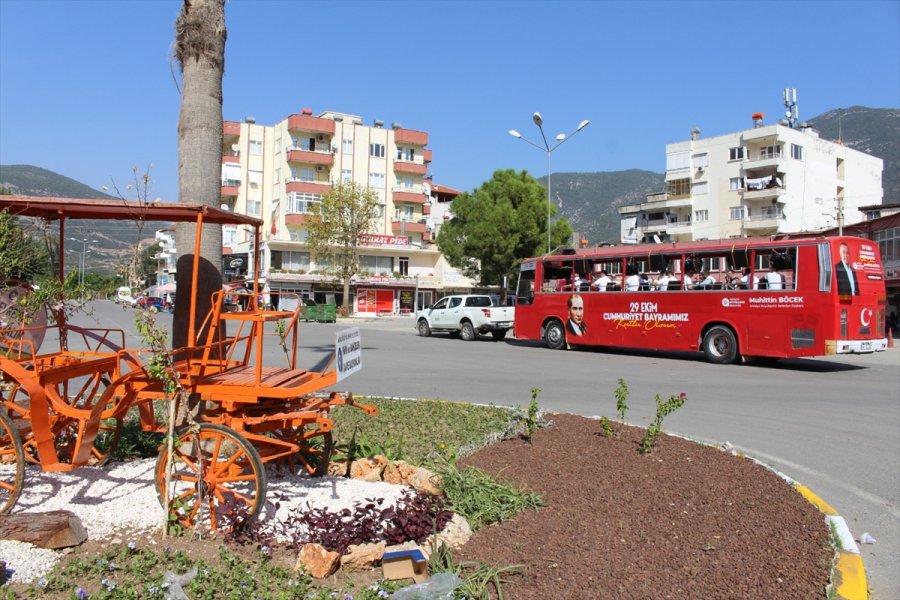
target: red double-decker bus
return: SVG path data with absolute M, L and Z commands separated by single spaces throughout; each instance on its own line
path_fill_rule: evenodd
M 886 350 L 885 324 L 886 292 L 878 244 L 865 239 L 850 237 L 823 238 L 752 238 L 571 249 L 556 255 L 528 259 L 522 262 L 517 289 L 515 336 L 519 339 L 543 340 L 549 348 L 559 349 L 571 346 L 603 346 L 703 352 L 711 363 L 730 363 L 743 356 L 780 358 L 876 352 Z

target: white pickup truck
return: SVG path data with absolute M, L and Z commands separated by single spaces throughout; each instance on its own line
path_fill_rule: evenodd
M 499 341 L 504 339 L 508 331 L 513 327 L 514 315 L 514 306 L 496 306 L 489 295 L 453 295 L 442 298 L 434 305 L 416 312 L 416 325 L 419 335 L 425 337 L 430 336 L 432 332 L 444 331 L 450 333 L 451 337 L 459 336 L 463 340 L 470 341 L 476 339 L 477 335 L 490 333 L 495 340 Z

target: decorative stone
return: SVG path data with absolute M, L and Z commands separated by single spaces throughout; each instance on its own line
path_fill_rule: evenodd
M 426 468 L 418 467 L 409 480 L 409 485 L 421 491 L 435 495 L 441 495 L 441 491 L 438 486 L 439 482 L 439 477 Z
M 335 572 L 340 565 L 341 557 L 339 553 L 326 550 L 322 545 L 315 543 L 309 543 L 302 546 L 298 558 L 295 569 L 304 568 L 313 577 L 319 579 L 327 577 Z
M 439 547 L 442 542 L 448 546 L 451 550 L 459 550 L 470 539 L 473 534 L 472 530 L 466 519 L 461 515 L 454 513 L 453 517 L 446 524 L 443 530 L 437 534 L 437 541 L 436 546 Z M 435 543 L 433 533 L 423 542 L 422 547 L 430 552 Z
M 366 570 L 372 568 L 384 555 L 386 544 L 384 541 L 377 543 L 370 543 L 355 545 L 349 545 L 346 553 L 340 558 L 341 568 L 350 571 Z
M 410 485 L 410 480 L 418 468 L 402 460 L 397 460 L 388 464 L 383 473 L 383 480 L 388 483 L 400 485 Z
M 337 477 L 348 477 L 348 465 L 346 460 L 336 460 L 329 462 L 327 471 L 329 475 Z
M 374 457 L 358 459 L 353 462 L 350 467 L 350 478 L 366 481 L 373 482 L 381 481 L 381 473 L 388 463 L 388 458 L 378 455 Z

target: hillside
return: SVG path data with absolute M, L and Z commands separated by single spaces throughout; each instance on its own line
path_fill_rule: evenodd
M 67 264 L 72 264 L 81 259 L 81 250 L 89 249 L 85 256 L 85 270 L 92 272 L 113 273 L 131 254 L 132 249 L 139 238 L 145 246 L 154 243 L 154 231 L 167 227 L 169 223 L 154 221 L 145 222 L 140 232 L 135 223 L 127 221 L 97 220 L 71 220 L 66 223 L 66 237 L 70 238 L 67 244 Z M 0 188 L 17 195 L 95 199 L 114 199 L 115 197 L 94 189 L 73 179 L 39 167 L 28 165 L 0 165 Z M 85 245 L 71 240 L 89 240 Z
M 619 216 L 617 210 L 620 206 L 643 202 L 647 193 L 660 192 L 665 190 L 663 174 L 640 170 L 629 170 L 614 172 L 582 173 L 552 173 L 552 191 L 554 200 L 561 209 L 558 214 L 568 219 L 575 231 L 592 245 L 604 242 L 618 242 L 620 235 Z M 846 109 L 835 109 L 809 120 L 810 125 L 819 132 L 823 139 L 835 141 L 842 137 L 843 143 L 849 147 L 883 159 L 884 163 L 882 178 L 883 203 L 900 203 L 900 109 L 879 109 L 854 106 Z M 546 176 L 539 179 L 540 184 L 546 185 Z M 665 152 L 664 148 L 651 150 Z

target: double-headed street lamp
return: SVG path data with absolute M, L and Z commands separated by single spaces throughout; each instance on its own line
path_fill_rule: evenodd
M 85 246 L 89 243 L 97 243 L 99 240 L 94 240 L 71 238 L 67 238 L 71 241 L 82 243 L 83 247 L 82 248 L 80 260 L 79 283 L 79 287 L 81 290 L 83 300 L 84 273 L 85 265 L 85 256 L 88 251 Z
M 576 129 L 568 136 L 561 133 L 557 135 L 555 139 L 556 143 L 551 147 L 548 142 L 542 127 L 543 121 L 541 114 L 538 112 L 533 113 L 533 121 L 540 131 L 545 145 L 541 146 L 525 138 L 516 130 L 509 130 L 509 134 L 547 153 L 547 201 L 548 205 L 547 226 L 547 235 L 548 241 L 547 252 L 551 254 L 551 156 L 552 152 L 564 142 L 585 128 L 591 122 L 586 119 L 580 122 Z

